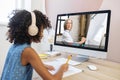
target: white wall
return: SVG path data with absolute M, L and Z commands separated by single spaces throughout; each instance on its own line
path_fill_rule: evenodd
M 25 9 L 29 11 L 32 11 L 36 9 L 39 10 L 45 14 L 46 14 L 45 5 L 45 0 L 17 0 L 16 2 L 20 4 L 16 4 L 18 10 L 19 9 Z
M 4 64 L 7 53 L 8 49 L 9 49 L 10 43 L 9 43 L 7 39 L 6 41 L 7 37 L 6 35 L 7 29 L 8 28 L 4 26 L 0 26 L 0 35 L 1 33 L 0 38 L 0 73 L 1 75 Z
M 46 14 L 45 5 L 45 0 L 31 0 L 31 10 L 37 9 L 38 10 L 39 10 L 45 14 Z

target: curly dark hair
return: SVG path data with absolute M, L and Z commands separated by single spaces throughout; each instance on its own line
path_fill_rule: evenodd
M 8 31 L 8 38 L 9 42 L 13 43 L 14 41 L 14 44 L 22 44 L 26 43 L 30 44 L 32 42 L 40 42 L 42 37 L 43 29 L 47 28 L 51 28 L 51 25 L 49 19 L 48 21 L 48 17 L 41 12 L 37 10 L 32 11 L 35 13 L 36 19 L 36 26 L 38 27 L 39 33 L 38 31 L 37 35 L 33 36 L 30 36 L 28 32 L 28 28 L 31 24 L 31 13 L 29 11 L 25 10 L 18 10 L 14 15 L 12 18 L 10 18 L 8 26 L 9 30 Z

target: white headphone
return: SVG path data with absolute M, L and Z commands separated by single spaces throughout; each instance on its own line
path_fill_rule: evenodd
M 37 35 L 38 31 L 38 27 L 36 25 L 36 17 L 34 12 L 31 12 L 31 24 L 28 28 L 28 32 L 30 36 L 34 36 Z

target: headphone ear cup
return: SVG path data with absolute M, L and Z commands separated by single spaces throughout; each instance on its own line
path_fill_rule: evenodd
M 37 35 L 38 31 L 38 27 L 35 25 L 31 25 L 30 27 L 29 25 L 28 31 L 29 35 L 33 36 Z
M 34 36 L 37 35 L 38 31 L 38 27 L 36 25 L 36 18 L 34 12 L 31 12 L 31 24 L 28 28 L 28 32 L 30 36 Z

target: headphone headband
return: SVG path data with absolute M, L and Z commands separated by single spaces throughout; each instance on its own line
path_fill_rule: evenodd
M 35 12 L 31 12 L 31 17 L 32 21 L 31 25 L 36 25 L 36 17 L 34 13 Z
M 36 17 L 34 12 L 30 12 L 31 14 L 31 24 L 28 28 L 28 32 L 30 36 L 34 36 L 37 35 L 38 31 L 38 27 L 36 25 Z

